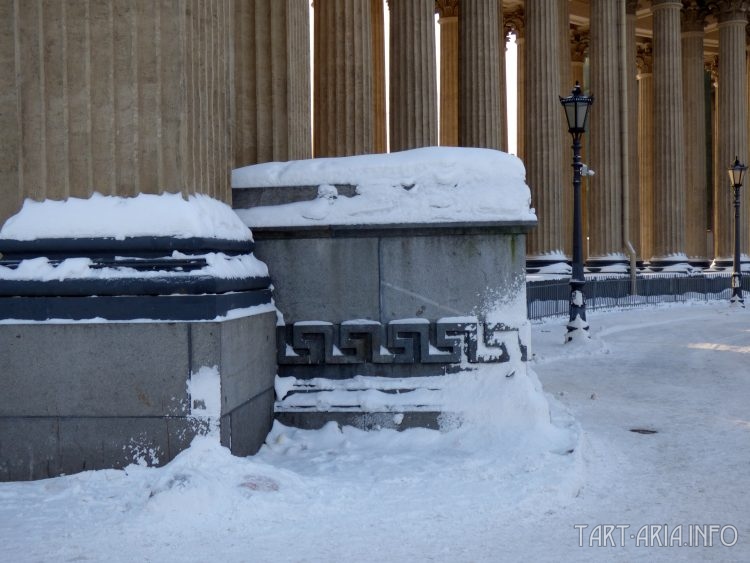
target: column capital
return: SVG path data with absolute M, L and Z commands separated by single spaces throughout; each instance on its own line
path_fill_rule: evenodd
M 703 32 L 706 18 L 708 12 L 703 3 L 696 0 L 685 0 L 682 13 L 682 30 L 683 34 L 693 32 Z
M 682 0 L 652 0 L 652 9 L 671 7 L 676 8 L 682 8 Z
M 575 26 L 573 26 L 570 31 L 571 58 L 572 62 L 584 62 L 589 50 L 590 36 L 589 29 L 585 29 Z
M 505 34 L 514 33 L 519 39 L 524 37 L 525 20 L 524 17 L 525 16 L 523 8 L 521 6 L 515 10 L 503 13 L 503 28 Z
M 637 11 L 639 2 L 638 0 L 626 0 L 626 14 L 629 15 L 635 15 Z
M 639 74 L 653 74 L 653 58 L 652 43 L 650 41 L 638 44 L 637 49 L 636 63 L 638 68 Z
M 440 18 L 458 17 L 459 9 L 459 0 L 436 0 L 435 3 L 436 12 Z
M 719 25 L 729 23 L 738 23 L 747 24 L 747 14 L 750 4 L 749 0 L 716 0 L 712 6 L 712 14 L 717 18 Z

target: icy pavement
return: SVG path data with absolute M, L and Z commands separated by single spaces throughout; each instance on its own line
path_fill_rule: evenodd
M 478 427 L 441 433 L 426 430 L 365 432 L 329 427 L 315 433 L 276 427 L 259 456 L 234 459 L 210 437 L 202 438 L 167 466 L 156 470 L 132 465 L 127 471 L 98 471 L 38 482 L 0 484 L 0 561 L 455 561 L 750 560 L 750 413 L 750 313 L 719 303 L 588 315 L 594 337 L 589 347 L 563 346 L 564 319 L 534 325 L 534 369 L 551 395 L 555 427 L 500 432 Z M 675 529 L 682 531 L 681 543 L 700 543 L 700 547 L 676 546 Z M 655 430 L 653 434 L 633 433 L 631 429 Z

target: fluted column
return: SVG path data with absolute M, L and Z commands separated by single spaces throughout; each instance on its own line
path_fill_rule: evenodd
M 371 0 L 372 45 L 373 59 L 373 76 L 372 80 L 373 94 L 373 152 L 378 153 L 387 153 L 386 108 L 386 100 L 385 51 L 384 18 L 383 0 Z
M 439 14 L 440 38 L 440 146 L 458 146 L 458 129 L 459 83 L 458 60 L 459 55 L 458 0 L 436 0 L 436 6 Z
M 371 26 L 371 4 L 360 0 L 327 0 L 314 3 L 314 95 L 313 152 L 315 157 L 346 156 L 372 153 L 374 146 L 373 115 L 373 89 L 372 85 L 373 69 Z
M 231 0 L 223 0 L 202 4 L 197 9 L 178 2 L 122 2 L 103 0 L 95 2 L 0 2 L 0 64 L 3 70 L 0 80 L 0 120 L 3 130 L 0 158 L 0 223 L 17 210 L 25 197 L 39 200 L 89 196 L 95 191 L 108 195 L 128 196 L 160 192 L 204 193 L 228 201 L 232 153 L 230 98 L 233 70 L 230 64 L 233 35 Z
M 595 98 L 590 117 L 590 164 L 597 174 L 589 180 L 589 237 L 590 251 L 589 264 L 593 266 L 608 265 L 614 263 L 625 263 L 622 235 L 622 143 L 620 107 L 620 53 L 618 47 L 618 20 L 624 0 L 598 0 L 591 3 L 590 58 L 591 92 Z
M 527 246 L 530 259 L 557 262 L 564 261 L 564 238 L 568 233 L 563 232 L 565 226 L 564 213 L 571 213 L 565 207 L 567 190 L 564 185 L 570 183 L 572 176 L 563 179 L 563 167 L 562 139 L 559 128 L 564 125 L 564 116 L 558 100 L 552 93 L 561 91 L 560 76 L 560 41 L 549 41 L 560 34 L 560 3 L 543 0 L 527 0 L 525 8 L 526 22 L 526 52 L 525 69 L 526 87 L 525 91 L 526 133 L 525 161 L 527 174 L 526 180 L 532 191 L 532 204 L 537 213 L 538 227 L 529 234 Z
M 584 90 L 588 90 L 584 80 L 584 68 L 589 46 L 589 36 L 588 29 L 584 30 L 576 27 L 570 30 L 570 47 L 572 82 L 581 84 Z M 584 244 L 583 253 L 584 260 L 588 260 L 588 247 L 587 243 L 589 231 L 588 188 L 589 182 L 584 180 L 581 187 L 582 191 L 582 227 Z M 581 150 L 581 157 L 583 162 L 588 162 L 588 158 L 587 143 L 583 143 Z M 568 143 L 563 144 L 563 156 L 565 154 L 566 148 Z M 567 211 L 567 214 L 572 215 L 571 211 Z M 568 177 L 569 172 L 563 177 Z
M 517 75 L 517 80 L 515 85 L 517 96 L 517 113 L 516 117 L 517 137 L 517 156 L 523 160 L 525 156 L 525 119 L 526 115 L 525 106 L 525 59 L 526 57 L 524 13 L 522 8 L 518 8 L 512 12 L 503 15 L 505 34 L 513 32 L 516 37 Z
M 420 147 L 438 145 L 434 20 L 434 0 L 389 0 L 390 14 L 390 143 L 391 152 Z
M 573 206 L 572 169 L 570 159 L 564 156 L 569 156 L 567 148 L 570 144 L 570 135 L 565 127 L 561 127 L 559 133 L 561 137 L 562 157 L 561 161 L 562 169 L 561 174 L 563 198 L 562 217 L 563 221 L 562 230 L 562 250 L 567 257 L 572 256 Z M 558 10 L 559 23 L 558 32 L 560 46 L 558 50 L 560 75 L 559 90 L 562 95 L 567 95 L 573 86 L 572 72 L 570 15 L 568 2 L 560 2 Z
M 640 186 L 638 148 L 638 82 L 637 77 L 638 71 L 636 62 L 637 54 L 636 31 L 636 16 L 637 0 L 626 0 L 626 72 L 627 80 L 625 94 L 627 98 L 627 125 L 628 155 L 626 164 L 628 172 L 628 221 L 627 230 L 629 241 L 638 255 L 640 248 Z
M 734 246 L 734 217 L 731 193 L 729 188 L 726 170 L 737 156 L 742 162 L 748 163 L 747 100 L 747 89 L 745 39 L 745 28 L 747 24 L 746 3 L 741 0 L 720 2 L 718 15 L 719 19 L 719 77 L 718 100 L 718 141 L 714 191 L 714 230 L 715 260 L 720 265 L 731 265 Z M 748 250 L 745 246 L 742 254 L 747 254 Z
M 685 131 L 686 191 L 686 218 L 685 245 L 686 253 L 691 263 L 700 266 L 707 266 L 707 247 L 706 242 L 707 210 L 706 185 L 707 187 L 705 101 L 704 60 L 703 44 L 704 36 L 704 14 L 696 2 L 692 2 L 683 12 L 682 33 L 684 116 Z
M 654 245 L 651 263 L 662 264 L 686 262 L 685 245 L 685 170 L 683 97 L 682 92 L 682 54 L 680 32 L 680 11 L 683 3 L 673 0 L 654 0 L 652 9 L 654 32 L 653 46 L 654 58 L 654 181 Z
M 653 149 L 653 120 L 654 116 L 653 95 L 653 56 L 650 42 L 639 46 L 637 59 L 639 71 L 638 78 L 639 93 L 638 116 L 638 145 L 640 196 L 640 254 L 644 257 L 649 257 L 653 255 L 654 224 Z
M 500 49 L 498 15 L 498 4 L 496 0 L 461 0 L 461 11 L 459 21 L 459 144 L 463 146 L 502 149 L 503 143 L 500 94 Z
M 298 0 L 235 0 L 235 45 L 234 49 L 235 77 L 234 103 L 236 115 L 235 122 L 234 163 L 235 167 L 264 162 L 311 158 L 311 125 L 309 43 L 309 11 L 305 2 Z

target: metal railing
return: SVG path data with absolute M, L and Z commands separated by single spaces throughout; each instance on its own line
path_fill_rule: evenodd
M 624 308 L 645 306 L 656 303 L 695 301 L 729 300 L 731 295 L 731 272 L 705 273 L 699 275 L 669 274 L 655 274 L 637 275 L 637 295 L 631 294 L 631 280 L 629 276 L 587 276 L 585 290 L 587 310 L 592 310 L 608 308 Z M 527 281 L 527 308 L 529 319 L 535 319 L 559 315 L 567 315 L 569 310 L 570 287 L 568 279 Z M 741 279 L 744 292 L 750 292 L 750 275 L 744 274 Z

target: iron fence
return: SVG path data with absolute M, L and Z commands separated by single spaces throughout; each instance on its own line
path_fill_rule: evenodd
M 638 275 L 636 282 L 636 294 L 631 293 L 631 280 L 629 276 L 603 277 L 599 275 L 587 277 L 585 289 L 587 309 L 621 308 L 645 306 L 656 303 L 670 302 L 729 300 L 731 295 L 731 274 L 727 272 L 696 275 L 672 274 L 656 274 Z M 529 319 L 535 319 L 559 315 L 567 315 L 569 310 L 570 287 L 568 279 L 527 281 L 527 307 Z M 742 286 L 744 291 L 750 292 L 750 275 L 744 274 L 742 278 Z

